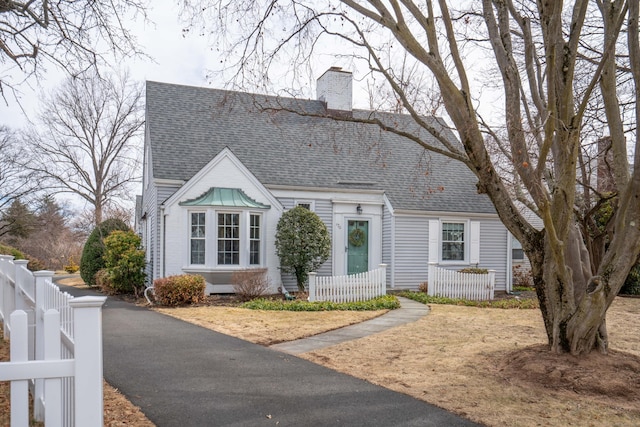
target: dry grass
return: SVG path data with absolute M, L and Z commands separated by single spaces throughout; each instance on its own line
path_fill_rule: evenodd
M 609 312 L 608 322 L 612 351 L 610 356 L 602 357 L 596 354 L 584 359 L 551 355 L 541 345 L 546 339 L 539 310 L 506 310 L 440 305 L 433 305 L 431 313 L 419 321 L 368 337 L 302 355 L 306 359 L 437 405 L 489 426 L 640 426 L 640 345 L 638 341 L 640 320 L 640 299 L 617 298 Z M 199 307 L 166 310 L 173 316 L 222 332 L 258 343 L 285 341 L 301 335 L 293 331 L 309 321 L 311 313 L 249 312 L 237 308 Z M 328 318 L 338 313 L 325 312 Z M 339 313 L 348 316 L 357 313 Z
M 190 322 L 221 333 L 238 337 L 262 345 L 270 345 L 282 342 L 295 340 L 364 321 L 384 314 L 388 310 L 370 311 L 346 311 L 300 312 L 251 310 L 234 307 L 206 306 L 197 307 L 163 308 L 155 308 L 156 311 Z
M 553 356 L 539 346 L 546 340 L 539 310 L 506 310 L 440 305 L 432 305 L 432 312 L 421 320 L 368 337 L 302 355 L 306 359 L 437 405 L 489 426 L 640 426 L 640 299 L 618 298 L 608 312 L 608 324 L 612 353 L 608 358 L 597 355 L 582 359 Z M 300 338 L 378 316 L 381 312 L 287 312 L 253 311 L 233 307 L 203 306 L 156 310 L 223 333 L 265 345 Z M 148 420 L 136 417 L 135 410 L 125 398 L 105 385 L 105 425 L 130 425 L 153 426 Z M 5 393 L 0 388 L 0 414 L 5 413 L 2 398 Z
M 640 382 L 640 351 L 638 344 L 640 313 L 640 300 L 618 298 L 610 309 L 608 320 L 612 347 L 635 356 L 615 354 L 593 361 L 581 361 L 569 356 L 530 358 L 528 366 L 520 366 L 520 375 L 505 375 L 503 369 L 517 353 L 512 352 L 521 348 L 523 354 L 536 353 L 536 348 L 529 347 L 546 341 L 539 310 L 504 310 L 434 305 L 431 313 L 422 320 L 369 337 L 303 355 L 307 359 L 434 404 L 490 426 L 640 426 L 640 396 L 632 391 Z M 570 385 L 578 380 L 587 382 L 598 378 L 605 389 L 587 388 L 590 392 L 548 386 L 547 381 L 580 368 L 584 378 L 561 378 Z M 633 375 L 622 379 L 627 393 L 607 387 L 607 383 L 617 387 L 620 375 Z M 619 361 L 634 363 L 630 372 L 620 373 Z

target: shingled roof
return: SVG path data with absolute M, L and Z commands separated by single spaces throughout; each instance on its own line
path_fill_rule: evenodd
M 280 107 L 313 114 L 326 114 L 325 104 L 321 101 L 271 97 L 230 91 L 153 82 L 147 82 L 146 95 L 147 144 L 151 146 L 154 178 L 188 181 L 224 148 L 228 147 L 263 184 L 314 188 L 383 190 L 395 209 L 430 211 L 496 213 L 488 197 L 476 193 L 476 177 L 461 163 L 425 150 L 414 142 L 371 125 L 314 117 L 283 111 Z M 418 127 L 405 115 L 383 114 L 384 119 L 419 133 Z M 353 117 L 365 117 L 375 113 L 353 110 Z M 421 137 L 434 142 L 431 136 L 422 131 Z

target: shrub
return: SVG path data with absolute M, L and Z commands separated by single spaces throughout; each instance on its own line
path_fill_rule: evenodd
M 477 274 L 488 274 L 488 269 L 475 267 L 468 267 L 460 270 L 459 271 L 460 273 Z
M 76 273 L 78 272 L 80 268 L 73 257 L 70 257 L 67 264 L 63 266 L 63 268 L 67 273 L 72 274 Z
M 633 295 L 640 295 L 640 262 L 634 265 L 626 279 L 624 284 L 621 289 L 620 294 Z
M 359 311 L 390 310 L 399 308 L 400 304 L 397 298 L 392 295 L 385 295 L 365 301 L 342 303 L 336 303 L 327 301 L 319 302 L 312 302 L 300 300 L 286 301 L 281 300 L 257 299 L 244 303 L 241 307 L 250 309 L 261 310 L 288 311 L 334 311 L 338 310 L 345 311 Z
M 108 295 L 113 295 L 118 294 L 113 288 L 110 280 L 108 271 L 105 269 L 100 269 L 94 276 L 95 282 L 97 287 L 99 287 L 102 291 Z
M 419 292 L 428 293 L 428 282 L 427 281 L 420 283 L 420 284 L 418 288 Z
M 144 289 L 144 285 L 145 275 L 144 271 L 145 263 L 145 252 L 140 248 L 141 244 L 141 238 L 132 231 L 126 231 L 115 230 L 104 239 L 105 250 L 104 257 L 105 267 L 108 273 L 112 289 L 117 293 L 133 293 L 138 297 L 138 292 Z
M 309 272 L 316 270 L 329 258 L 331 249 L 331 240 L 326 226 L 315 213 L 301 206 L 298 206 L 284 213 L 278 222 L 276 234 L 276 253 L 280 259 L 280 265 L 283 272 L 294 274 L 300 291 L 304 291 Z
M 104 245 L 103 241 L 113 230 L 129 231 L 129 228 L 125 222 L 119 219 L 112 218 L 106 220 L 97 226 L 91 233 L 84 246 L 80 263 L 80 274 L 85 283 L 89 286 L 95 286 L 95 281 L 94 277 L 97 272 L 105 266 L 103 258 L 104 254 Z
M 26 259 L 30 262 L 27 265 L 27 269 L 31 271 L 36 271 L 45 270 L 46 268 L 44 263 L 38 259 L 25 254 L 21 251 L 11 246 L 0 244 L 0 254 L 5 255 L 9 255 L 13 256 L 15 260 L 22 260 Z
M 29 260 L 29 264 L 28 262 L 27 267 L 30 271 L 37 271 L 44 270 L 46 269 L 46 265 L 40 260 L 36 258 L 31 257 L 27 255 L 25 258 Z
M 534 284 L 532 274 L 530 269 L 519 266 L 513 266 L 512 271 L 513 284 L 514 290 L 517 286 L 517 288 L 534 288 Z
M 233 273 L 231 279 L 236 295 L 243 301 L 248 301 L 263 295 L 269 290 L 271 283 L 266 273 L 267 269 L 247 269 L 239 271 Z
M 0 244 L 0 254 L 5 255 L 9 255 L 14 256 L 14 259 L 26 259 L 25 255 L 22 252 L 15 248 L 11 246 L 5 245 Z
M 205 281 L 203 277 L 198 275 L 193 275 L 186 274 L 182 275 L 176 275 L 154 280 L 154 293 L 156 301 L 161 305 L 172 306 L 194 303 L 199 303 L 204 299 Z
M 537 299 L 508 299 L 488 301 L 477 301 L 464 299 L 435 296 L 430 296 L 422 292 L 404 291 L 397 295 L 404 297 L 426 304 L 442 304 L 464 306 L 484 308 L 517 309 L 535 309 L 540 307 Z

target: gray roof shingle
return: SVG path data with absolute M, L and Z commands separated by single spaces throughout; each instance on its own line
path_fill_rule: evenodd
M 153 82 L 147 82 L 146 95 L 147 105 L 146 121 L 148 141 L 151 145 L 154 177 L 187 181 L 227 146 L 263 184 L 339 189 L 344 188 L 384 190 L 395 209 L 431 211 L 496 213 L 487 196 L 476 193 L 476 177 L 461 163 L 425 150 L 414 142 L 375 126 L 308 116 L 283 111 L 280 106 L 310 113 L 325 114 L 325 106 L 321 101 L 280 98 L 221 90 Z M 422 131 L 407 115 L 381 114 L 383 118 L 406 129 L 420 132 L 421 137 L 433 142 L 433 137 Z M 352 115 L 364 117 L 374 113 L 355 110 Z M 263 109 L 270 106 L 276 109 Z

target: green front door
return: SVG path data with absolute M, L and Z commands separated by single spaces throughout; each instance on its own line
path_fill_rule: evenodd
M 366 220 L 348 220 L 347 241 L 348 241 L 347 262 L 347 274 L 354 274 L 368 271 L 368 240 L 369 222 Z

